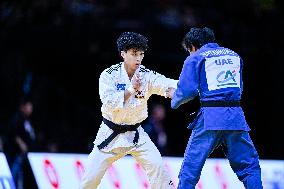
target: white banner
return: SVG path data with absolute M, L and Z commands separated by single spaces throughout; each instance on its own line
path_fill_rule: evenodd
M 15 184 L 14 184 L 10 170 L 5 156 L 4 154 L 0 152 L 0 189 L 15 189 Z
M 28 156 L 37 183 L 40 189 L 78 189 L 80 181 L 84 172 L 87 159 L 87 154 L 64 154 L 42 153 L 29 153 Z M 142 167 L 130 156 L 126 156 L 116 162 L 108 169 L 98 189 L 150 189 L 150 185 Z M 212 159 L 208 158 L 206 162 L 199 182 L 196 188 L 199 189 L 244 189 L 243 185 L 237 178 L 230 167 L 228 161 L 225 159 Z M 284 189 L 284 161 L 261 160 L 261 164 L 264 189 Z M 182 161 L 182 158 L 174 157 L 163 157 L 166 168 L 174 180 L 174 185 L 177 186 L 178 179 L 178 175 Z

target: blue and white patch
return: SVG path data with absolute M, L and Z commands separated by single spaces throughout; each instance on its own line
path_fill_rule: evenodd
M 119 84 L 119 82 L 116 86 L 118 92 L 119 91 L 123 90 L 124 92 L 126 85 L 127 84 Z
M 208 89 L 209 91 L 223 88 L 232 87 L 240 87 L 240 58 L 237 56 L 233 56 L 228 55 L 224 56 L 208 58 L 207 58 L 205 62 L 205 67 L 206 77 L 208 85 Z

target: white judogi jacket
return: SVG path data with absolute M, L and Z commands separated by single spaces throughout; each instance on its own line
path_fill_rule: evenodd
M 99 80 L 99 93 L 102 104 L 101 111 L 104 118 L 117 124 L 124 125 L 122 124 L 132 125 L 139 123 L 146 119 L 148 115 L 147 101 L 152 94 L 163 96 L 165 96 L 165 90 L 169 87 L 177 88 L 177 80 L 170 79 L 154 71 L 148 69 L 141 65 L 138 69 L 140 77 L 142 78 L 142 84 L 139 91 L 132 94 L 126 102 L 124 102 L 124 91 L 132 85 L 124 66 L 123 61 L 106 69 L 101 74 Z M 133 142 L 135 131 L 128 131 L 128 132 L 120 134 L 105 147 L 102 151 L 108 152 L 114 149 L 124 147 L 132 147 L 134 146 Z M 114 132 L 106 125 L 102 121 L 102 123 L 93 144 L 98 145 Z M 141 126 L 138 128 L 139 136 L 138 145 L 145 143 L 148 137 Z

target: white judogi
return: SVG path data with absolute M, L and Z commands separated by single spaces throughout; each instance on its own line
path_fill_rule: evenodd
M 120 125 L 133 125 L 141 122 L 148 117 L 147 99 L 153 94 L 165 96 L 165 90 L 169 87 L 177 88 L 177 80 L 170 79 L 154 71 L 147 69 L 141 65 L 136 72 L 142 77 L 140 91 L 136 92 L 130 96 L 128 100 L 124 103 L 124 91 L 132 85 L 124 66 L 123 61 L 103 71 L 99 80 L 99 92 L 102 103 L 101 112 L 102 110 L 102 116 L 106 119 Z M 148 176 L 152 189 L 162 189 L 173 188 L 172 182 L 167 172 L 164 170 L 162 158 L 158 150 L 142 127 L 138 127 L 139 136 L 139 140 L 136 146 L 133 142 L 135 131 L 130 131 L 120 134 L 116 137 L 104 148 L 100 150 L 96 147 L 114 132 L 106 125 L 102 122 L 94 142 L 95 146 L 88 158 L 89 163 L 87 167 L 86 173 L 83 179 L 83 189 L 95 189 L 99 184 L 108 167 L 115 161 L 128 154 L 132 155 L 142 166 L 145 170 Z

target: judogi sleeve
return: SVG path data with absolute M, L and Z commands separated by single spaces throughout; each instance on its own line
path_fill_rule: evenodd
M 99 92 L 100 98 L 104 106 L 106 106 L 106 108 L 111 109 L 114 111 L 120 108 L 123 108 L 124 102 L 124 90 L 118 90 L 115 82 L 111 76 L 112 75 L 104 71 L 100 76 L 99 81 Z
M 175 92 L 171 101 L 171 106 L 173 109 L 177 109 L 180 105 L 185 103 L 193 99 L 198 95 L 199 77 L 197 70 L 195 67 L 197 62 L 197 57 L 188 57 L 185 61 L 184 65 L 181 72 L 178 83 L 177 84 L 177 88 Z
M 167 88 L 171 87 L 176 89 L 177 88 L 177 84 L 178 80 L 170 79 L 171 78 L 166 78 L 165 76 L 154 71 L 150 71 L 149 73 L 150 89 L 151 94 L 155 94 L 158 95 L 166 97 L 165 96 L 165 92 Z

